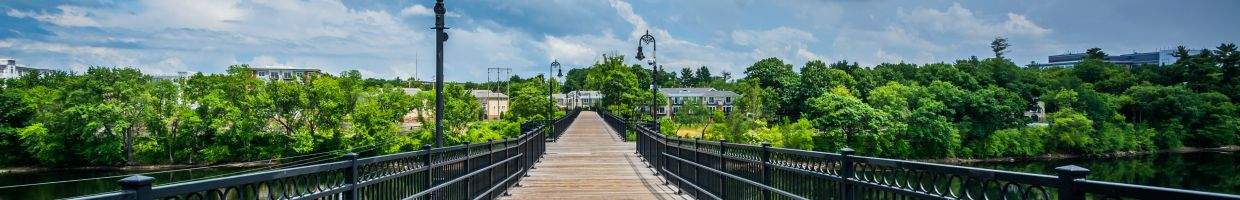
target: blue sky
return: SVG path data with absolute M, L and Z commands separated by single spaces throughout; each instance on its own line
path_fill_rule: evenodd
M 510 67 L 516 75 L 528 76 L 543 72 L 554 58 L 572 68 L 591 64 L 605 53 L 633 56 L 637 37 L 648 29 L 659 41 L 659 62 L 669 69 L 705 66 L 741 77 L 745 67 L 762 58 L 778 57 L 799 67 L 808 60 L 855 61 L 867 66 L 885 62 L 931 63 L 992 56 L 987 43 L 996 36 L 1008 37 L 1013 45 L 1008 56 L 1017 63 L 1044 62 L 1048 55 L 1099 47 L 1112 54 L 1168 49 L 1181 44 L 1195 49 L 1210 48 L 1224 42 L 1240 42 L 1239 1 L 1219 0 L 1181 1 L 1118 0 L 1100 1 L 1049 0 L 1045 1 L 944 1 L 940 0 L 906 1 L 735 0 L 580 0 L 496 1 L 448 0 L 450 36 L 446 52 L 446 75 L 449 80 L 485 81 L 487 67 Z M 222 72 L 231 64 L 249 64 L 255 66 L 278 65 L 321 68 L 331 73 L 355 69 L 370 77 L 432 77 L 433 67 L 432 1 L 337 0 L 201 1 L 157 0 L 121 1 L 42 1 L 10 0 L 0 2 L 0 57 L 13 57 L 25 66 L 81 71 L 90 66 L 131 66 L 152 74 L 168 74 L 180 71 Z

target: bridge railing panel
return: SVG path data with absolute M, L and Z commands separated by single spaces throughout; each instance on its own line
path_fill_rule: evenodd
M 605 112 L 600 112 L 612 127 L 630 128 L 637 131 L 637 151 L 642 158 L 671 184 L 675 185 L 687 194 L 699 199 L 975 199 L 1215 199 L 1240 200 L 1240 196 L 1227 194 L 1086 180 L 1089 170 L 1075 166 L 1057 167 L 1055 176 L 929 163 L 854 155 L 854 151 L 846 148 L 837 153 L 818 152 L 770 147 L 770 144 L 756 145 L 729 143 L 725 141 L 706 141 L 667 136 L 658 133 L 654 124 L 626 122 Z
M 121 180 L 122 191 L 75 198 L 93 200 L 209 199 L 342 199 L 346 200 L 363 199 L 495 199 L 505 193 L 507 189 L 516 184 L 545 153 L 545 145 L 548 135 L 560 135 L 576 116 L 577 111 L 552 123 L 544 123 L 524 129 L 518 138 L 437 148 L 425 145 L 422 150 L 359 159 L 356 154 L 347 154 L 339 161 L 292 168 L 267 171 L 153 187 L 154 178 L 136 175 Z M 562 128 L 556 128 L 555 124 L 562 124 Z

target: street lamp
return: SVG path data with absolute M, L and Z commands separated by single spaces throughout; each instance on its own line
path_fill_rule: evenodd
M 643 45 L 651 45 L 651 59 L 648 63 L 652 68 L 652 72 L 651 87 L 652 97 L 650 105 L 650 112 L 656 131 L 658 127 L 657 114 L 656 108 L 658 99 L 658 87 L 657 82 L 658 78 L 657 51 L 657 44 L 654 37 L 647 30 L 645 35 L 643 35 L 639 38 L 637 52 L 635 57 L 639 62 L 646 58 L 643 52 Z
M 552 70 L 559 70 L 557 76 L 558 78 L 563 76 L 561 64 L 557 61 L 559 60 L 555 60 L 550 64 L 547 76 L 549 98 L 550 102 L 549 106 L 550 106 L 549 112 L 547 118 L 550 123 L 552 130 L 554 130 L 554 117 L 553 119 L 556 103 L 554 97 L 554 85 L 550 77 Z
M 437 0 L 434 7 L 435 17 L 435 27 L 431 28 L 436 30 L 436 76 L 435 85 L 434 85 L 436 94 L 435 105 L 435 130 L 434 134 L 436 147 L 443 147 L 443 126 L 442 121 L 444 110 L 443 79 L 443 48 L 444 44 L 448 39 L 448 34 L 444 31 L 449 27 L 445 27 L 444 16 L 446 12 L 444 5 L 443 0 Z

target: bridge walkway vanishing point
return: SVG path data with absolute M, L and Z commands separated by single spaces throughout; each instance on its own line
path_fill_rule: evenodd
M 529 176 L 519 181 L 521 186 L 512 188 L 509 196 L 502 199 L 585 199 L 589 200 L 608 199 L 657 199 L 664 200 L 691 199 L 691 197 L 676 194 L 677 189 L 670 185 L 664 185 L 665 180 L 654 174 L 653 168 L 649 168 L 635 152 L 635 143 L 626 143 L 614 133 L 614 129 L 610 128 L 596 112 L 583 111 L 556 143 L 548 143 L 546 156 L 529 172 Z

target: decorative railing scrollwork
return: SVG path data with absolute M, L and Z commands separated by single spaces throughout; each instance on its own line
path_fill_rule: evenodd
M 272 199 L 342 199 L 346 200 L 363 199 L 495 199 L 505 193 L 507 189 L 516 184 L 543 155 L 548 136 L 559 136 L 577 116 L 578 110 L 573 110 L 567 115 L 550 123 L 530 123 L 522 125 L 523 134 L 516 138 L 472 144 L 468 143 L 449 147 L 435 148 L 425 145 L 422 150 L 363 158 L 358 158 L 357 154 L 347 154 L 337 161 L 293 168 L 280 169 L 167 185 L 153 186 L 154 178 L 140 175 L 133 175 L 120 181 L 121 191 L 76 198 L 86 200 L 153 200 Z
M 837 153 L 818 152 L 790 149 L 772 148 L 768 144 L 752 145 L 681 138 L 661 135 L 645 122 L 627 122 L 605 112 L 599 112 L 612 128 L 636 130 L 637 134 L 637 151 L 646 162 L 669 182 L 697 199 L 942 199 L 946 200 L 965 199 L 1213 199 L 1240 200 L 1240 196 L 1234 195 L 1087 180 L 1088 169 L 1070 165 L 1056 168 L 1056 176 L 966 167 L 883 158 L 856 156 L 852 149 L 844 149 Z

